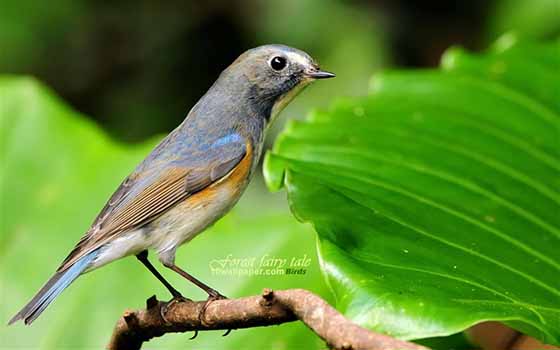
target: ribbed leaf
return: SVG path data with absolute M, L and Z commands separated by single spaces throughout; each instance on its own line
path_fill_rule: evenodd
M 404 338 L 421 338 L 455 333 L 482 320 L 501 320 L 522 331 L 551 343 L 560 343 L 560 52 L 557 44 L 518 43 L 507 35 L 485 54 L 474 55 L 455 48 L 446 52 L 441 70 L 400 71 L 384 73 L 373 78 L 369 97 L 339 100 L 328 112 L 314 112 L 305 122 L 293 122 L 283 132 L 266 160 L 265 171 L 270 189 L 286 186 L 293 211 L 298 218 L 312 223 L 320 237 L 319 251 L 323 270 L 337 300 L 337 307 L 362 325 Z

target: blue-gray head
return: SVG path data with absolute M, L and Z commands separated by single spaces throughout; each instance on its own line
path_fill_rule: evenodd
M 301 91 L 307 85 L 317 79 L 333 78 L 334 74 L 321 70 L 313 58 L 303 51 L 283 45 L 265 45 L 248 50 L 240 56 L 221 74 L 214 87 L 218 87 L 224 93 L 228 93 L 248 104 L 250 109 L 267 120 L 279 113 L 287 103 Z

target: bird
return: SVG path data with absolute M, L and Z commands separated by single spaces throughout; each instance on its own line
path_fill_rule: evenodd
M 222 72 L 210 88 L 191 109 L 182 123 L 164 138 L 118 187 L 97 216 L 90 227 L 62 262 L 52 276 L 28 303 L 8 321 L 8 325 L 22 320 L 26 325 L 33 323 L 57 297 L 80 276 L 121 258 L 134 255 L 167 289 L 175 300 L 186 299 L 160 273 L 148 259 L 148 251 L 154 251 L 162 265 L 177 273 L 206 292 L 210 301 L 226 297 L 174 264 L 177 247 L 188 242 L 227 213 L 236 203 L 246 188 L 259 162 L 263 148 L 266 130 L 286 105 L 303 89 L 315 80 L 335 77 L 335 74 L 322 70 L 313 58 L 304 51 L 284 45 L 269 44 L 247 50 Z

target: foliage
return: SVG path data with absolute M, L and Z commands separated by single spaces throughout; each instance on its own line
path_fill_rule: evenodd
M 1 77 L 0 82 L 1 185 L 0 190 L 0 284 L 2 300 L 0 307 L 0 322 L 5 322 L 39 289 L 85 231 L 112 191 L 154 144 L 153 140 L 137 146 L 126 146 L 113 142 L 94 124 L 67 107 L 49 91 L 31 78 Z M 263 183 L 257 181 L 235 211 L 203 235 L 203 239 L 196 239 L 180 250 L 177 263 L 226 295 L 234 297 L 259 293 L 264 287 L 279 288 L 304 287 L 328 297 L 320 274 L 315 251 L 314 236 L 307 227 L 297 223 L 283 206 L 274 204 L 277 198 L 269 194 L 260 198 L 258 188 Z M 67 348 L 102 348 L 108 340 L 116 320 L 125 309 L 142 307 L 146 298 L 153 294 L 164 300 L 170 297 L 167 292 L 134 258 L 126 258 L 81 277 L 29 328 L 20 324 L 9 327 L 0 327 L 1 347 L 54 349 Z M 150 342 L 150 348 L 192 348 L 237 349 L 250 341 L 257 348 L 277 349 L 316 348 L 322 342 L 302 324 L 295 323 L 279 327 L 234 331 L 224 339 L 219 332 L 204 332 L 194 341 L 188 341 L 189 334 L 170 335 Z M 262 258 L 300 259 L 305 253 L 311 262 L 305 275 L 266 276 L 245 275 L 239 276 L 213 275 L 210 270 L 227 258 L 254 258 L 257 266 Z M 162 267 L 155 256 L 150 256 L 153 262 L 186 297 L 205 299 L 204 293 Z
M 552 37 L 560 33 L 560 3 L 556 0 L 535 0 L 530 2 L 522 0 L 499 0 L 490 5 L 491 9 L 488 18 L 488 38 L 495 39 L 504 32 L 513 31 L 518 35 L 524 38 L 543 39 L 541 38 Z
M 440 70 L 399 71 L 383 73 L 373 78 L 369 97 L 338 100 L 327 112 L 315 112 L 304 122 L 293 121 L 280 136 L 265 162 L 265 176 L 271 189 L 286 188 L 293 213 L 301 220 L 312 223 L 319 235 L 318 249 L 322 267 L 339 309 L 362 325 L 403 338 L 422 338 L 452 334 L 483 320 L 500 320 L 528 334 L 555 344 L 560 343 L 560 267 L 557 254 L 560 243 L 560 150 L 559 144 L 560 124 L 560 57 L 557 42 L 551 44 L 519 43 L 511 36 L 505 36 L 488 52 L 478 56 L 453 48 L 446 53 Z

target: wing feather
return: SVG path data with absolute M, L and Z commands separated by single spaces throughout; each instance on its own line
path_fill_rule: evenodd
M 247 154 L 247 150 L 244 144 L 239 152 L 229 159 L 216 159 L 203 167 L 173 167 L 160 174 L 148 184 L 144 184 L 140 191 L 135 191 L 141 180 L 133 174 L 123 182 L 106 204 L 90 229 L 78 243 L 74 249 L 63 262 L 57 271 L 65 270 L 81 257 L 101 246 L 121 233 L 141 227 L 152 221 L 176 204 L 191 195 L 211 185 L 216 181 L 225 176 L 235 168 Z M 127 197 L 132 194 L 136 194 L 131 198 Z

